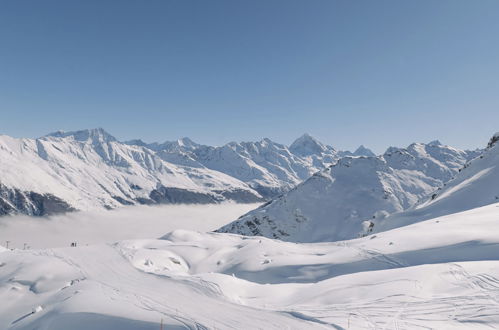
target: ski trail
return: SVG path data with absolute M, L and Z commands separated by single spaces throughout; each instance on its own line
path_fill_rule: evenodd
M 88 281 L 93 281 L 102 285 L 105 291 L 114 292 L 117 298 L 130 302 L 143 309 L 156 312 L 164 317 L 172 319 L 190 329 L 214 328 L 221 329 L 238 328 L 242 324 L 260 324 L 262 328 L 287 328 L 291 329 L 306 328 L 325 328 L 329 326 L 274 312 L 235 304 L 224 300 L 222 296 L 215 297 L 214 287 L 203 282 L 179 281 L 168 277 L 145 273 L 135 268 L 122 256 L 118 250 L 109 245 L 92 247 L 84 247 L 72 250 L 68 249 L 59 252 L 47 251 L 46 253 L 60 259 L 79 270 Z M 227 310 L 223 317 L 210 313 L 209 307 L 205 310 L 197 308 L 197 306 L 215 306 L 217 310 Z M 99 253 L 99 261 L 92 256 Z M 197 311 L 194 315 L 192 311 Z

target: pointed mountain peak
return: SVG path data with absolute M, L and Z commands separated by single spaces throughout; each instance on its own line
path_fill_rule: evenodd
M 293 142 L 289 148 L 292 152 L 299 155 L 306 156 L 314 154 L 319 154 L 325 151 L 327 148 L 320 142 L 307 133 L 305 133 L 300 137 Z
M 256 143 L 258 144 L 265 147 L 271 147 L 275 146 L 280 147 L 286 148 L 285 147 L 269 138 L 265 137 L 267 138 L 263 138 L 258 142 Z
M 45 135 L 48 137 L 53 137 L 62 138 L 73 137 L 77 141 L 83 142 L 87 141 L 102 142 L 108 142 L 117 141 L 115 137 L 106 132 L 103 128 L 96 128 L 94 129 L 87 129 L 67 132 L 63 131 L 59 131 Z
M 442 146 L 442 143 L 438 140 L 434 140 L 430 142 L 429 141 L 428 145 L 433 146 Z
M 361 156 L 374 157 L 376 156 L 370 149 L 365 147 L 364 145 L 360 145 L 353 154 L 353 155 L 357 156 Z
M 188 137 L 184 137 L 177 140 L 178 145 L 182 147 L 194 147 L 199 146 L 199 144 L 193 141 L 189 138 Z

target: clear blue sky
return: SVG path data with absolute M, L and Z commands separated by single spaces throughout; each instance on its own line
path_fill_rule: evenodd
M 448 144 L 469 148 L 484 146 L 490 135 L 499 130 L 499 0 L 375 0 L 342 1 L 326 0 L 215 0 L 211 1 L 169 0 L 148 1 L 64 0 L 6 0 L 0 3 L 0 133 L 16 136 L 36 137 L 55 130 L 103 127 L 120 139 L 142 138 L 147 141 L 163 141 L 188 136 L 199 142 L 218 145 L 229 141 L 252 140 L 268 137 L 282 143 L 289 143 L 305 131 L 340 149 L 353 149 L 361 143 L 381 152 L 389 145 L 404 146 L 414 141 L 428 141 L 437 138 Z

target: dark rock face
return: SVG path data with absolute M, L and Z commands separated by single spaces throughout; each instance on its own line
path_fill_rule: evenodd
M 240 203 L 255 203 L 264 201 L 262 199 L 248 191 L 240 189 L 236 189 L 224 191 L 214 191 L 214 194 L 198 192 L 188 190 L 179 188 L 161 186 L 150 193 L 150 200 L 141 199 L 140 203 L 145 204 L 157 203 L 158 204 L 200 204 L 219 203 L 225 200 L 234 201 Z
M 285 193 L 289 190 L 283 187 L 271 187 L 259 185 L 255 185 L 251 187 L 251 188 L 258 192 L 261 196 L 263 196 L 265 200 L 269 200 L 274 199 Z
M 255 203 L 262 202 L 265 200 L 262 198 L 260 198 L 254 194 L 249 191 L 240 189 L 233 189 L 235 190 L 221 191 L 216 191 L 216 193 L 218 193 L 223 196 L 228 200 L 231 200 L 240 203 Z
M 190 191 L 185 189 L 161 186 L 150 193 L 150 198 L 154 201 L 159 204 L 202 204 L 217 203 L 221 201 L 215 196 L 208 194 L 198 192 Z
M 145 205 L 164 204 L 202 204 L 219 203 L 225 200 L 230 200 L 241 203 L 253 203 L 262 202 L 262 199 L 248 191 L 235 189 L 230 191 L 218 191 L 213 194 L 197 192 L 184 189 L 161 186 L 150 193 L 149 198 L 138 198 L 129 200 L 116 196 L 112 197 L 122 205 L 133 205 L 137 203 Z M 23 214 L 33 216 L 43 216 L 76 211 L 76 209 L 70 206 L 67 202 L 60 198 L 51 194 L 42 194 L 30 191 L 23 191 L 18 189 L 10 188 L 0 184 L 0 216 L 16 214 Z M 107 209 L 113 209 L 110 205 Z
M 0 215 L 4 215 L 20 213 L 29 215 L 42 216 L 68 212 L 74 211 L 76 210 L 63 200 L 51 194 L 42 194 L 30 191 L 23 191 L 16 189 L 8 188 L 0 184 Z
M 499 133 L 496 133 L 490 140 L 487 146 L 489 148 L 491 148 L 495 143 L 499 141 Z
M 119 196 L 112 196 L 113 198 L 114 199 L 120 203 L 120 204 L 125 205 L 134 205 L 134 202 L 127 200 Z

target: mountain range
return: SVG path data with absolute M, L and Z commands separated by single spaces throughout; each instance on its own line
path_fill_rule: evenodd
M 262 236 L 296 242 L 314 242 L 343 240 L 367 235 L 382 228 L 392 228 L 426 219 L 493 203 L 499 195 L 499 191 L 496 187 L 499 177 L 494 165 L 499 163 L 499 150 L 493 141 L 498 139 L 496 134 L 485 150 L 465 151 L 446 146 L 436 141 L 427 144 L 415 143 L 405 148 L 390 147 L 383 155 L 363 157 L 343 157 L 326 169 L 317 173 L 290 191 L 218 230 L 222 232 Z M 417 208 L 417 213 L 402 213 L 405 220 L 395 220 L 400 212 Z M 421 217 L 421 212 L 427 212 L 426 217 Z
M 257 142 L 233 142 L 217 147 L 198 144 L 187 138 L 161 143 L 146 143 L 140 140 L 121 142 L 101 128 L 68 132 L 59 131 L 36 139 L 14 138 L 4 135 L 0 135 L 0 167 L 2 175 L 0 179 L 0 214 L 24 213 L 30 215 L 44 215 L 69 211 L 102 208 L 112 209 L 123 205 L 173 203 L 216 203 L 227 201 L 250 203 L 268 200 L 288 191 L 314 173 L 329 166 L 345 155 L 371 155 L 371 151 L 363 146 L 353 153 L 338 151 L 321 143 L 306 133 L 288 147 L 265 138 Z

